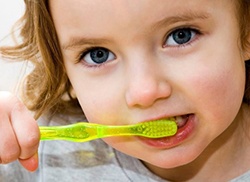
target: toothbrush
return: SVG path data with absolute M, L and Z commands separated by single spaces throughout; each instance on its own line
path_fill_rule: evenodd
M 40 140 L 64 140 L 76 142 L 86 142 L 88 141 L 106 137 L 119 136 L 131 136 L 133 135 L 146 137 L 151 138 L 159 138 L 163 137 L 172 136 L 176 134 L 177 130 L 177 125 L 174 121 L 170 120 L 156 120 L 154 121 L 144 122 L 132 125 L 114 126 L 103 125 L 84 122 L 79 122 L 74 124 L 63 126 L 39 126 L 40 132 Z

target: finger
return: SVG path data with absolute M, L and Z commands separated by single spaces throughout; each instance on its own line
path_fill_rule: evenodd
M 38 126 L 36 122 L 33 118 L 32 116 L 25 106 L 19 101 L 18 100 L 12 110 L 11 115 L 12 125 L 16 135 L 16 137 L 20 147 L 20 154 L 19 158 L 22 159 L 28 159 L 32 157 L 37 151 L 39 144 L 40 138 L 40 134 Z
M 2 111 L 4 110 L 0 107 L 0 126 L 1 130 L 0 135 L 0 159 L 1 163 L 6 164 L 15 160 L 18 159 L 18 158 L 20 154 L 20 150 L 19 145 L 16 139 L 16 137 L 9 119 L 8 113 Z
M 33 156 L 27 159 L 19 159 L 19 161 L 23 167 L 27 169 L 27 170 L 33 172 L 31 171 L 35 171 L 38 167 L 38 153 L 35 153 Z

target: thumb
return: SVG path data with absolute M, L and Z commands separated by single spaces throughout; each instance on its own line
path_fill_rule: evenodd
M 27 159 L 19 159 L 19 161 L 23 167 L 29 171 L 33 172 L 34 171 L 38 168 L 38 153 L 35 153 L 33 156 Z

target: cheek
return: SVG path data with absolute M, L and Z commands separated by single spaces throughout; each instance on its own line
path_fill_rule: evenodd
M 104 124 L 115 124 L 117 121 L 118 116 L 121 115 L 122 108 L 121 103 L 122 103 L 121 99 L 123 98 L 121 94 L 121 90 L 123 89 L 119 88 L 119 84 L 116 84 L 110 80 L 106 81 L 96 81 L 92 79 L 91 78 L 89 83 L 87 80 L 83 81 L 78 81 L 74 80 L 72 83 L 74 89 L 77 97 L 84 113 L 89 122 Z
M 120 113 L 119 108 L 120 110 L 120 105 L 122 97 L 121 81 L 117 79 L 117 76 L 113 74 L 99 75 L 87 72 L 81 65 L 77 64 L 74 65 L 68 62 L 65 62 L 65 65 L 68 76 L 71 83 L 74 91 L 79 102 L 85 115 L 89 122 L 104 124 L 111 124 L 117 121 L 117 117 Z
M 219 64 L 214 67 L 200 69 L 196 75 L 190 79 L 190 89 L 191 87 L 190 93 L 194 97 L 193 103 L 197 105 L 202 112 L 205 113 L 208 118 L 216 120 L 227 120 L 232 121 L 236 115 L 241 105 L 244 92 L 245 82 L 244 67 L 239 64 L 230 64 L 230 60 L 221 65 Z
M 77 95 L 78 99 L 84 113 L 88 121 L 93 123 L 108 124 L 112 124 L 116 117 L 116 113 L 115 113 L 117 110 L 113 108 L 117 108 L 117 107 L 114 102 L 114 97 L 110 97 L 105 94 L 95 93 L 98 95 L 80 93 L 78 94 Z

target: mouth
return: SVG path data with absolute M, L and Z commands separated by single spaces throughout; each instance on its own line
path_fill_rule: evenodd
M 184 115 L 183 115 L 166 118 L 165 119 L 171 120 L 175 122 L 176 122 L 178 128 L 177 133 L 173 136 L 166 137 L 160 138 L 156 138 L 152 139 L 143 137 L 138 137 L 140 141 L 149 146 L 157 148 L 171 148 L 178 145 L 188 138 L 194 131 L 196 126 L 197 120 L 196 116 L 193 114 L 186 114 Z

